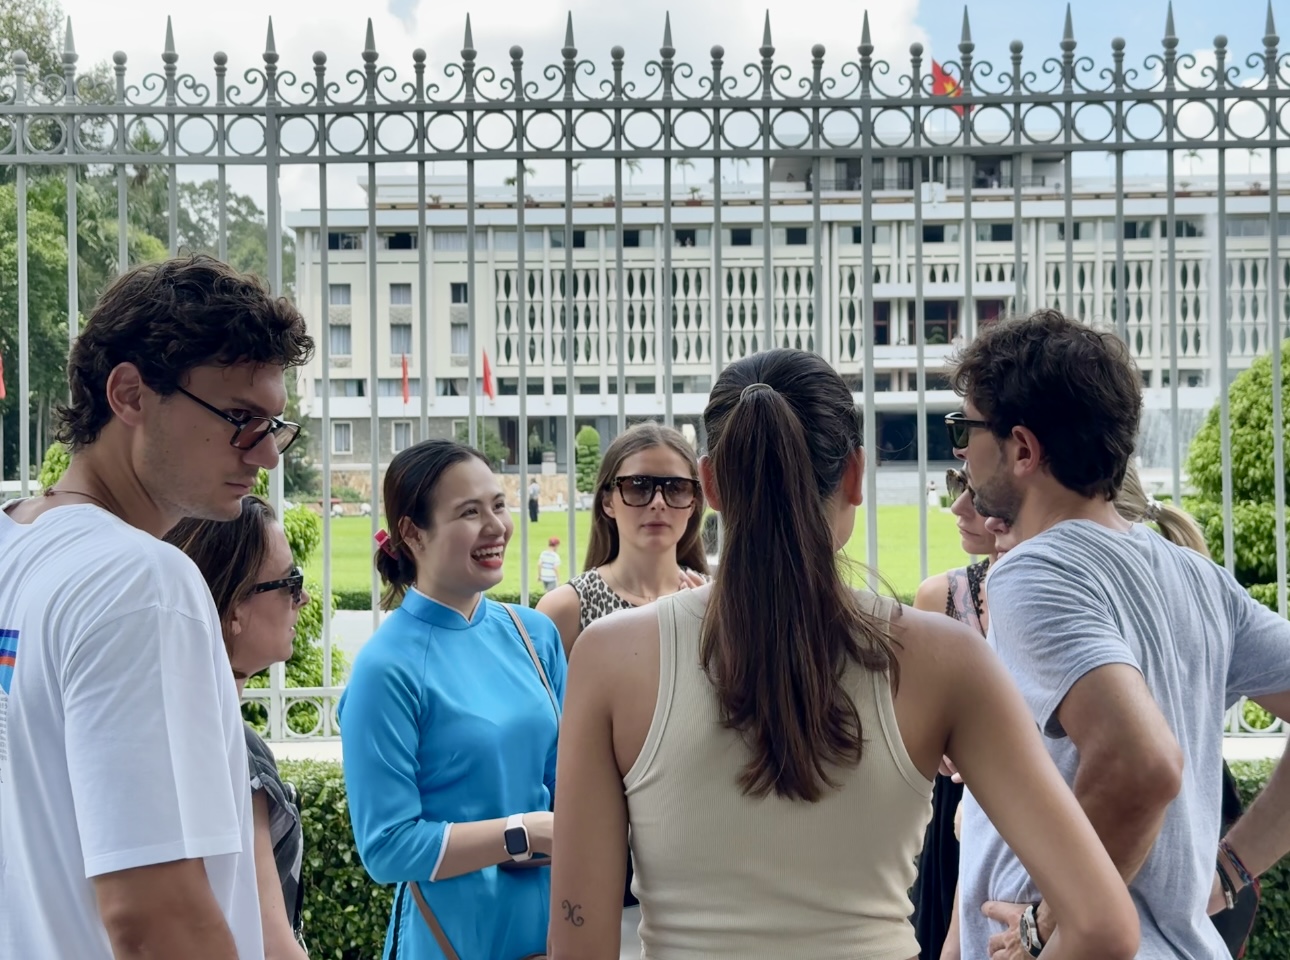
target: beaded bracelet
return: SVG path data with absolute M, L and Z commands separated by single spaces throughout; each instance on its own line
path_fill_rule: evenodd
M 1255 885 L 1255 879 L 1250 873 L 1227 840 L 1223 837 L 1219 844 L 1220 849 L 1227 858 L 1234 870 L 1243 885 L 1250 886 Z

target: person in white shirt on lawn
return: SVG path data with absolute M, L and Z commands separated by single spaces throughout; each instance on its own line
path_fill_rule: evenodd
M 551 537 L 548 542 L 547 549 L 540 554 L 539 561 L 539 579 L 543 586 L 544 592 L 549 593 L 557 588 L 558 580 L 558 572 L 560 564 L 560 556 L 558 552 L 560 541 L 558 537 Z
M 103 295 L 70 352 L 68 405 L 59 410 L 59 438 L 73 450 L 70 468 L 42 497 L 6 504 L 0 512 L 0 920 L 0 958 L 256 960 L 264 955 L 254 861 L 254 837 L 247 754 L 236 689 L 212 595 L 193 561 L 159 538 L 184 517 L 234 520 L 260 469 L 272 469 L 300 430 L 279 418 L 286 404 L 285 371 L 306 361 L 314 348 L 299 312 L 256 281 L 211 258 L 195 257 L 140 266 L 118 278 Z

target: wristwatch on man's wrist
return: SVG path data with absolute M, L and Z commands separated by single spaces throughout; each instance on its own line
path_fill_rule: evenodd
M 524 822 L 524 814 L 514 814 L 508 817 L 504 834 L 505 852 L 516 862 L 522 862 L 531 859 L 533 855 L 531 850 L 528 832 Z
M 1039 933 L 1037 917 L 1038 903 L 1027 906 L 1019 921 L 1019 938 L 1022 948 L 1032 957 L 1040 957 L 1043 947 Z

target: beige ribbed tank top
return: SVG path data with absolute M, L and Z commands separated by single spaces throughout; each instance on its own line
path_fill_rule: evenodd
M 737 782 L 750 753 L 738 734 L 721 726 L 716 694 L 700 663 L 700 629 L 706 602 L 689 590 L 658 601 L 661 676 L 655 712 L 639 758 L 624 779 L 629 810 L 635 875 L 633 891 L 642 903 L 642 956 L 651 960 L 906 960 L 918 954 L 908 895 L 930 810 L 931 784 L 913 764 L 899 735 L 888 678 L 854 666 L 849 674 L 866 744 L 860 765 L 834 771 L 832 778 L 839 786 L 817 803 L 745 796 Z M 889 624 L 895 601 L 862 592 L 859 597 L 868 611 Z

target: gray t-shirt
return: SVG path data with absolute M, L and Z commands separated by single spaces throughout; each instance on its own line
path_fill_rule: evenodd
M 988 638 L 1019 687 L 1045 737 L 1045 745 L 1067 782 L 1073 784 L 1078 764 L 1077 752 L 1057 720 L 1056 711 L 1073 685 L 1091 670 L 1119 662 L 1138 668 L 1180 744 L 1185 760 L 1181 792 L 1167 810 L 1161 834 L 1130 889 L 1143 927 L 1139 960 L 1217 960 L 1230 956 L 1205 910 L 1214 875 L 1220 827 L 1223 714 L 1239 698 L 1290 690 L 1290 623 L 1252 599 L 1225 570 L 1197 553 L 1174 545 L 1141 524 L 1124 534 L 1088 521 L 1067 521 L 1020 545 L 1001 560 L 988 579 L 990 622 Z M 980 913 L 983 901 L 1035 902 L 1040 893 L 970 794 L 965 794 L 960 867 L 961 947 L 964 960 L 986 958 L 988 938 L 1003 927 Z

